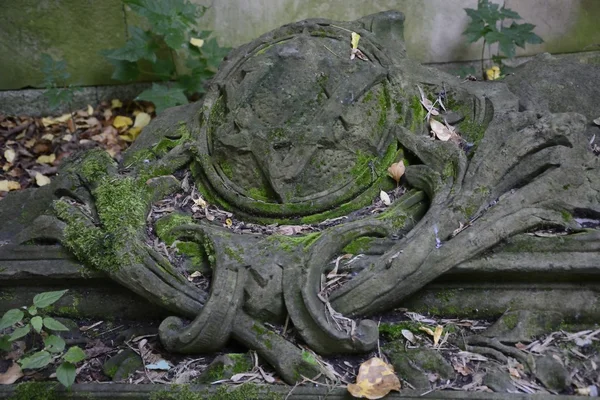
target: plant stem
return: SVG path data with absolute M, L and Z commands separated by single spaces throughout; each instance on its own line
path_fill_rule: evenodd
M 484 40 L 482 48 L 481 63 L 481 73 L 484 80 L 485 78 L 484 59 L 486 41 L 484 37 Z

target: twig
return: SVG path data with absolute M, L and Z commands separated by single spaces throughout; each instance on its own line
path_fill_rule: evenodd
M 12 135 L 17 134 L 29 127 L 29 126 L 33 123 L 29 122 L 28 123 L 22 124 L 18 126 L 12 128 L 6 131 L 4 131 L 0 132 L 1 133 L 4 135 L 8 136 L 7 137 Z

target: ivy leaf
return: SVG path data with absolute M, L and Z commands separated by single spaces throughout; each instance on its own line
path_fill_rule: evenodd
M 73 91 L 63 88 L 49 88 L 43 92 L 44 97 L 47 99 L 49 107 L 53 110 L 57 108 L 63 104 L 68 104 L 72 102 L 73 98 Z
M 75 364 L 85 359 L 87 357 L 86 356 L 83 350 L 77 346 L 72 346 L 74 347 L 70 347 L 63 357 L 64 360 L 70 363 Z
M 108 62 L 114 66 L 114 71 L 111 77 L 112 79 L 124 82 L 128 82 L 135 81 L 138 77 L 140 73 L 136 62 L 127 61 L 108 58 Z
M 43 325 L 43 319 L 39 316 L 34 316 L 30 321 L 30 323 L 35 331 L 38 333 L 40 333 L 42 329 Z
M 31 326 L 32 325 L 28 324 L 23 327 L 18 328 L 14 330 L 12 334 L 10 336 L 9 341 L 12 342 L 27 335 L 30 331 L 31 330 Z
M 1 320 L 0 321 L 0 330 L 1 330 L 14 325 L 15 323 L 19 322 L 23 319 L 24 315 L 23 311 L 22 311 L 18 309 L 13 309 L 6 311 Z
M 49 306 L 53 304 L 61 298 L 69 289 L 64 289 L 66 290 L 58 291 L 44 292 L 36 295 L 33 300 L 33 304 L 38 308 L 44 308 Z
M 46 53 L 42 53 L 40 56 L 41 68 L 44 78 L 43 83 L 45 87 L 48 87 L 56 85 L 65 81 L 71 77 L 67 70 L 67 66 L 66 61 L 62 60 L 56 61 L 53 57 Z
M 505 27 L 499 32 L 492 32 L 486 35 L 486 40 L 490 43 L 498 42 L 500 51 L 509 58 L 513 58 L 516 53 L 516 46 L 524 48 L 526 43 L 538 44 L 543 42 L 541 38 L 532 32 L 531 32 L 535 26 L 531 24 L 518 24 L 514 22 L 509 27 Z
M 50 330 L 57 331 L 69 331 L 69 328 L 68 328 L 64 325 L 58 321 L 50 317 L 46 317 L 43 319 L 43 323 L 46 328 Z
M 156 58 L 155 50 L 157 50 L 157 46 L 150 32 L 143 31 L 141 28 L 135 27 L 130 27 L 129 30 L 130 37 L 123 47 L 116 49 L 102 51 L 101 53 L 110 59 L 134 62 L 143 59 L 145 59 L 151 62 L 155 62 L 157 57 Z
M 35 369 L 42 368 L 49 364 L 51 360 L 51 356 L 49 352 L 45 351 L 42 351 L 35 353 L 29 357 L 24 358 L 20 362 L 22 369 Z
M 65 347 L 66 343 L 65 342 L 61 337 L 54 335 L 50 335 L 44 339 L 44 343 L 45 347 L 46 350 L 52 353 L 59 353 L 63 351 Z
M 152 66 L 152 70 L 154 74 L 156 74 L 159 79 L 164 80 L 168 80 L 172 77 L 175 72 L 175 66 L 170 58 L 163 60 L 157 60 Z
M 76 367 L 71 363 L 67 362 L 63 362 L 56 370 L 56 376 L 59 382 L 68 389 L 74 382 L 76 377 Z
M 179 105 L 188 104 L 188 100 L 184 93 L 184 89 L 177 87 L 170 88 L 164 85 L 153 83 L 152 88 L 146 90 L 136 97 L 137 100 L 142 100 L 151 102 L 155 105 L 157 114 L 167 108 Z

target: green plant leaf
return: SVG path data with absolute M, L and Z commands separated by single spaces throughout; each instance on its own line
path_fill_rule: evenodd
M 159 79 L 164 80 L 170 80 L 175 73 L 175 66 L 170 58 L 164 60 L 158 59 L 152 66 L 152 72 L 157 75 Z
M 0 330 L 1 330 L 14 325 L 16 323 L 22 320 L 24 316 L 24 312 L 18 309 L 11 309 L 7 311 L 6 311 L 1 320 L 0 321 Z
M 183 89 L 179 87 L 170 88 L 164 85 L 153 83 L 152 88 L 146 90 L 136 97 L 137 100 L 142 100 L 151 102 L 155 105 L 157 114 L 158 114 L 167 108 L 188 103 L 188 100 L 184 93 Z
M 123 47 L 115 49 L 101 51 L 101 53 L 110 59 L 134 62 L 141 59 L 145 59 L 151 62 L 155 62 L 157 58 L 155 52 L 158 47 L 150 32 L 144 31 L 140 28 L 132 26 L 129 30 L 130 37 Z
M 12 349 L 12 345 L 9 339 L 9 335 L 1 335 L 0 338 L 0 351 L 4 352 L 8 352 Z
M 70 75 L 67 70 L 67 65 L 65 60 L 56 61 L 53 57 L 46 53 L 42 53 L 40 56 L 41 68 L 44 78 L 43 85 L 46 87 L 50 87 L 58 85 L 64 84 L 66 80 L 70 78 Z
M 49 317 L 45 317 L 43 320 L 44 327 L 45 327 L 50 330 L 57 331 L 69 331 L 69 328 L 68 328 L 64 325 L 58 321 L 53 318 Z
M 68 362 L 75 364 L 85 359 L 87 357 L 86 356 L 83 350 L 77 346 L 74 346 L 69 348 L 67 352 L 64 354 L 63 359 Z
M 37 307 L 33 305 L 27 309 L 27 312 L 32 316 L 38 315 L 37 314 Z
M 114 70 L 111 78 L 118 81 L 127 82 L 135 81 L 139 77 L 140 73 L 137 62 L 133 62 L 129 61 L 113 59 L 108 58 L 108 62 L 114 66 Z
M 67 89 L 61 88 L 49 88 L 43 92 L 44 97 L 47 99 L 50 109 L 54 110 L 64 104 L 68 104 L 72 102 L 73 98 L 73 92 Z
M 64 386 L 68 388 L 74 383 L 76 376 L 76 367 L 71 363 L 67 362 L 63 362 L 56 370 L 56 376 L 58 381 Z
M 200 49 L 201 53 L 201 57 L 206 60 L 207 68 L 212 70 L 216 72 L 218 68 L 224 57 L 228 54 L 231 49 L 226 47 L 220 47 L 216 39 L 217 38 L 211 38 L 207 40 L 206 39 L 204 45 Z
M 35 331 L 38 333 L 40 333 L 42 329 L 43 325 L 43 321 L 42 317 L 38 316 L 34 316 L 30 321 L 30 323 Z
M 25 336 L 29 333 L 31 329 L 31 325 L 29 323 L 24 326 L 16 329 L 13 332 L 10 336 L 9 341 L 13 342 L 14 341 Z
M 33 304 L 39 308 L 45 308 L 59 300 L 69 289 L 64 289 L 66 290 L 58 291 L 44 292 L 36 295 L 33 300 Z
M 54 335 L 50 335 L 44 339 L 44 343 L 45 347 L 46 350 L 52 353 L 59 353 L 63 351 L 65 347 L 66 343 L 65 342 L 61 337 Z
M 49 364 L 52 358 L 50 353 L 43 350 L 21 360 L 20 359 L 21 368 L 26 369 L 35 369 L 42 368 Z

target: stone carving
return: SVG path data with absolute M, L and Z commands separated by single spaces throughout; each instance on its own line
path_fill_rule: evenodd
M 403 45 L 403 14 L 391 11 L 348 22 L 314 19 L 283 26 L 230 53 L 201 102 L 168 110 L 147 128 L 118 165 L 104 152 L 89 152 L 67 163 L 50 186 L 9 196 L 0 205 L 0 238 L 7 247 L 38 240 L 57 240 L 88 267 L 101 271 L 129 289 L 177 315 L 164 320 L 158 333 L 167 350 L 186 353 L 216 351 L 231 337 L 260 353 L 289 384 L 320 372 L 320 367 L 306 360 L 297 346 L 263 324 L 289 319 L 304 342 L 319 354 L 372 351 L 378 339 L 377 324 L 366 317 L 396 307 L 402 300 L 451 268 L 477 260 L 503 241 L 528 230 L 550 227 L 582 232 L 575 238 L 588 247 L 599 235 L 598 230 L 584 230 L 572 217 L 600 215 L 600 163 L 589 145 L 592 115 L 564 112 L 552 100 L 550 108 L 537 107 L 537 95 L 561 97 L 560 90 L 526 97 L 517 78 L 501 83 L 465 82 L 407 59 Z M 294 237 L 235 232 L 220 225 L 178 214 L 147 222 L 152 204 L 180 190 L 183 180 L 185 186 L 197 185 L 207 202 L 219 205 L 242 221 L 266 224 L 316 223 L 344 216 L 320 232 Z M 210 290 L 193 285 L 151 243 L 157 233 L 196 247 L 196 264 L 211 272 Z M 329 294 L 322 292 L 321 280 L 345 246 L 367 238 L 367 250 L 354 278 Z M 431 98 L 442 97 L 447 111 L 442 115 L 461 132 L 463 144 L 431 139 L 418 88 Z M 382 189 L 392 190 L 396 183 L 385 174 L 390 164 L 403 158 L 406 162 L 406 185 L 411 188 L 382 213 L 360 217 L 354 212 L 371 203 Z M 350 59 L 350 32 L 361 34 L 360 49 L 368 60 Z M 599 78 L 597 70 L 584 73 Z M 567 104 L 578 110 L 575 99 Z

